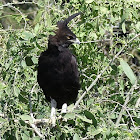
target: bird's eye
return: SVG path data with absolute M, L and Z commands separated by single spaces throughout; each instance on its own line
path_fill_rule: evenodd
M 73 38 L 70 36 L 65 37 L 69 40 Z

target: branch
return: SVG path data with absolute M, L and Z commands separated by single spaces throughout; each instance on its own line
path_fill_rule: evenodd
M 14 6 L 12 5 L 17 5 L 28 4 L 32 4 L 39 5 L 37 3 L 33 2 L 27 2 L 23 1 L 23 2 L 12 3 L 8 3 L 1 6 L 0 5 L 0 9 L 3 9 L 3 7 L 8 7 L 12 8 L 17 11 L 19 12 L 22 17 L 24 21 L 24 30 L 26 28 L 27 24 L 24 14 L 17 8 Z
M 105 39 L 101 40 L 96 40 L 84 42 L 80 42 L 81 45 L 81 43 L 84 44 L 90 43 L 101 42 L 109 42 L 111 40 L 109 39 Z
M 8 7 L 10 7 L 14 9 L 19 12 L 24 20 L 24 29 L 26 29 L 27 23 L 25 17 L 21 11 L 17 8 L 11 5 L 8 5 Z
M 129 41 L 127 41 L 129 42 L 125 44 L 121 49 L 113 58 L 109 63 L 101 72 L 99 75 L 98 74 L 96 78 L 87 89 L 78 100 L 75 104 L 75 105 L 72 110 L 72 111 L 76 108 L 87 93 L 88 92 L 92 89 L 92 88 L 97 82 L 102 75 L 114 61 L 121 53 L 128 45 L 130 43 L 136 38 L 139 36 L 140 36 L 140 33 L 138 34 Z
M 13 85 L 14 95 L 16 93 L 15 89 L 16 85 L 15 83 L 17 78 L 17 75 L 19 71 L 19 69 L 17 69 L 15 73 Z
M 119 105 L 123 108 L 125 109 L 128 114 L 128 115 L 130 118 L 132 122 L 132 123 L 135 128 L 136 129 L 132 116 L 129 112 L 130 111 L 126 108 L 127 107 L 120 104 L 121 103 L 111 100 L 106 99 L 99 101 L 102 102 L 104 101 L 107 102 L 115 103 Z M 97 102 L 99 102 L 98 100 Z M 120 126 L 119 124 L 118 126 Z
M 34 87 L 35 88 L 37 84 L 35 84 L 31 90 L 31 93 L 29 95 L 29 101 L 30 113 L 31 117 L 34 119 L 32 111 L 32 106 L 31 95 L 34 91 Z
M 0 7 L 1 10 L 3 7 L 9 7 L 11 5 L 17 5 L 28 4 L 32 4 L 39 5 L 37 3 L 33 2 L 27 2 L 23 1 L 23 2 L 9 3 L 5 4 L 1 6 Z
M 0 6 L 0 9 L 3 9 L 3 7 L 8 7 L 12 8 L 20 13 L 25 23 L 24 26 L 24 30 L 26 27 L 27 23 L 25 17 L 21 11 L 17 8 L 12 5 L 19 4 L 17 3 L 7 3 L 7 4 Z M 25 4 L 25 2 L 21 3 L 24 4 Z M 19 1 L 19 3 L 20 3 L 20 2 Z
M 128 95 L 127 94 L 126 99 L 120 113 L 118 119 L 117 117 L 116 126 L 119 126 L 120 121 L 122 117 L 122 115 L 130 99 L 131 95 L 132 95 L 137 83 L 137 80 L 135 83 L 131 88 Z M 135 127 L 134 122 L 129 112 L 130 111 L 127 111 L 129 115 L 134 127 Z
M 28 122 L 30 121 L 27 122 L 34 130 L 37 135 L 41 138 L 43 138 L 44 137 L 36 126 L 35 123 L 36 125 L 39 120 L 38 121 L 33 117 L 32 108 L 31 94 L 34 92 L 34 88 L 35 88 L 37 84 L 35 84 L 31 90 L 31 93 L 29 95 L 29 104 L 30 110 L 30 114 L 33 120 L 33 123 Z M 41 118 L 40 121 L 42 121 Z
M 44 137 L 41 133 L 40 130 L 35 126 L 38 125 L 40 123 L 49 123 L 49 119 L 33 119 L 33 123 L 32 123 L 28 120 L 23 121 L 25 122 L 25 123 L 30 125 L 38 136 L 41 138 L 45 138 Z M 0 113 L 0 117 L 5 118 L 5 115 Z M 19 120 L 14 120 L 15 123 L 19 122 Z
M 36 124 L 30 123 L 29 124 L 34 130 L 37 135 L 41 138 L 45 137 L 40 133 L 39 129 L 34 125 Z
M 24 121 L 25 123 L 30 125 L 38 136 L 41 138 L 45 138 L 44 137 L 41 133 L 40 131 L 36 126 L 37 124 L 42 123 L 48 123 L 49 121 L 49 119 L 35 119 L 34 118 L 33 123 L 29 123 L 31 122 L 27 120 Z M 15 123 L 19 122 L 19 120 L 14 120 Z

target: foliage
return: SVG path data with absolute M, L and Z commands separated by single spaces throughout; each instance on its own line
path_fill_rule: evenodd
M 1 20 L 0 31 L 0 136 L 2 140 L 25 140 L 33 138 L 35 140 L 41 139 L 30 125 L 26 123 L 27 119 L 31 124 L 33 121 L 30 115 L 32 110 L 35 119 L 42 119 L 50 117 L 50 105 L 45 100 L 45 98 L 37 83 L 37 71 L 38 58 L 41 52 L 47 49 L 47 41 L 49 34 L 53 34 L 53 32 L 56 28 L 56 22 L 72 14 L 80 11 L 83 13 L 81 17 L 76 19 L 69 24 L 81 42 L 81 44 L 71 46 L 71 50 L 77 57 L 79 67 L 81 82 L 81 89 L 79 92 L 79 98 L 106 66 L 108 67 L 96 84 L 86 95 L 75 110 L 64 115 L 63 116 L 64 120 L 58 119 L 56 127 L 52 128 L 49 124 L 42 125 L 38 128 L 45 139 L 56 140 L 71 139 L 75 140 L 86 139 L 107 139 L 111 140 L 120 139 L 140 139 L 140 112 L 139 108 L 140 74 L 139 75 L 140 65 L 135 65 L 134 60 L 135 56 L 138 62 L 140 59 L 140 55 L 136 57 L 132 52 L 136 50 L 140 52 L 138 36 L 130 42 L 128 42 L 140 32 L 139 11 L 139 4 L 136 0 L 132 1 L 119 0 L 111 1 L 101 0 L 103 1 L 93 0 L 71 0 L 69 3 L 61 4 L 61 1 L 39 0 L 35 2 L 25 2 L 18 5 L 18 2 L 8 6 L 0 1 L 0 22 Z M 121 32 L 125 36 L 114 35 L 113 28 L 119 24 Z M 109 63 L 114 57 L 125 45 L 125 48 L 117 58 L 108 66 Z M 25 10 L 22 6 L 25 5 L 32 7 Z M 106 41 L 109 39 L 109 46 Z M 69 106 L 70 111 L 73 105 Z M 4 21 L 7 26 L 3 26 Z M 58 111 L 57 116 L 61 115 Z M 127 103 L 125 99 L 129 99 Z M 30 16 L 28 14 L 32 12 Z M 129 32 L 127 36 L 125 34 Z

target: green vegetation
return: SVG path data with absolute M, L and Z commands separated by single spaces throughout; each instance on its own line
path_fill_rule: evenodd
M 16 2 L 12 4 L 7 4 L 2 0 L 0 3 L 0 140 L 26 140 L 30 139 L 37 140 L 43 139 L 41 135 L 47 140 L 81 140 L 79 139 L 88 140 L 92 139 L 103 140 L 136 140 L 140 139 L 140 54 L 139 39 L 140 33 L 140 4 L 138 0 L 114 0 L 108 2 L 105 0 L 100 1 L 98 0 L 72 0 L 68 3 L 61 5 L 61 0 L 57 3 L 52 0 L 34 0 L 37 2 Z M 78 98 L 79 99 L 84 92 L 87 91 L 77 108 L 63 116 L 64 119 L 58 119 L 56 127 L 52 128 L 49 123 L 44 123 L 35 127 L 32 126 L 34 120 L 30 115 L 31 111 L 35 119 L 49 119 L 50 115 L 50 105 L 45 101 L 45 97 L 37 83 L 37 71 L 38 58 L 41 52 L 46 50 L 48 37 L 56 28 L 57 21 L 65 18 L 74 13 L 79 12 L 80 11 L 83 13 L 81 17 L 74 19 L 69 25 L 82 43 L 79 45 L 72 45 L 70 49 L 76 55 L 80 73 L 81 89 Z M 117 35 L 113 32 L 119 24 L 119 33 L 124 34 L 129 33 L 126 37 Z M 75 106 L 72 105 L 67 109 L 71 110 Z M 56 116 L 60 116 L 59 111 Z

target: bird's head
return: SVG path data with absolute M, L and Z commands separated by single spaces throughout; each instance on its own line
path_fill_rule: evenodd
M 56 31 L 54 36 L 50 35 L 49 40 L 50 43 L 54 46 L 58 47 L 58 50 L 62 50 L 61 49 L 69 47 L 69 45 L 74 44 L 72 43 L 80 44 L 80 42 L 77 38 L 75 34 L 70 30 L 68 26 L 67 26 L 70 21 L 74 18 L 80 14 L 81 13 L 78 13 L 74 14 L 66 19 L 62 21 L 59 21 L 57 24 L 58 29 Z

